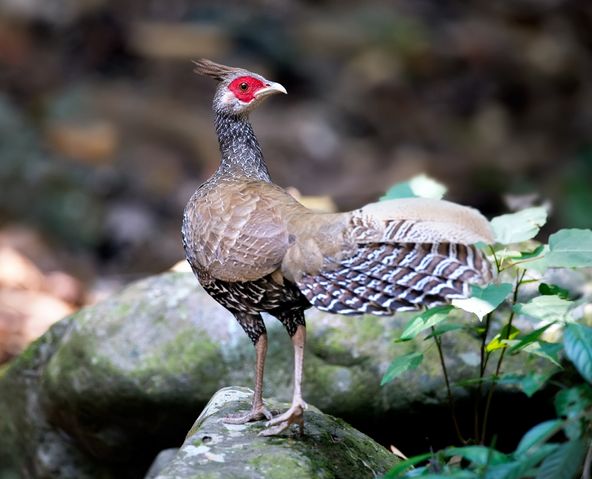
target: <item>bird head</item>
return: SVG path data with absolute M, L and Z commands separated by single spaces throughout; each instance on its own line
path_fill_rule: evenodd
M 219 81 L 213 104 L 214 110 L 218 113 L 224 113 L 234 115 L 246 115 L 266 98 L 271 95 L 278 93 L 288 93 L 281 84 L 270 81 L 259 75 L 243 69 L 221 65 L 206 59 L 201 59 L 193 62 L 196 66 L 194 71 L 198 74 L 211 77 Z

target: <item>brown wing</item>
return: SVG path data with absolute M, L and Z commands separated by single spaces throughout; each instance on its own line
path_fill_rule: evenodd
M 196 203 L 195 211 L 192 220 L 196 224 L 194 236 L 195 255 L 200 268 L 213 278 L 225 281 L 252 281 L 271 273 L 280 265 L 289 245 L 289 234 L 282 216 L 278 195 L 288 195 L 277 188 L 264 182 L 252 182 L 248 183 L 230 183 L 210 191 Z

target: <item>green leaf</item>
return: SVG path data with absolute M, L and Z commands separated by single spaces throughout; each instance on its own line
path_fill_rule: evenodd
M 515 457 L 517 457 L 528 452 L 536 446 L 540 446 L 548 440 L 561 429 L 562 421 L 558 419 L 545 421 L 539 424 L 530 429 L 522 438 L 515 452 Z
M 558 416 L 564 417 L 568 419 L 564 427 L 564 432 L 569 439 L 576 439 L 581 437 L 585 429 L 586 424 L 581 414 L 592 406 L 592 390 L 588 384 L 581 384 L 581 385 L 560 391 L 555 397 L 555 406 Z
M 514 311 L 519 314 L 527 316 L 537 320 L 545 321 L 549 322 L 565 320 L 569 311 L 575 304 L 571 301 L 563 299 L 555 295 L 550 296 L 537 296 L 527 303 L 523 304 L 521 303 L 514 305 Z
M 491 466 L 487 468 L 484 475 L 485 479 L 522 479 L 522 474 L 524 469 L 524 465 L 517 461 Z
M 421 174 L 406 182 L 396 184 L 390 188 L 384 196 L 379 199 L 382 200 L 387 200 L 403 198 L 418 197 L 438 199 L 442 198 L 446 192 L 446 187 L 423 174 Z
M 545 207 L 534 207 L 522 210 L 516 213 L 499 216 L 491 220 L 491 224 L 496 242 L 504 244 L 516 243 L 528 240 L 535 237 L 541 227 L 546 223 L 547 217 L 547 213 Z
M 426 336 L 426 340 L 431 338 L 440 336 L 448 332 L 466 328 L 466 325 L 458 323 L 450 323 L 446 322 L 448 323 L 441 324 L 436 327 L 433 332 Z
M 443 452 L 447 457 L 460 456 L 472 463 L 483 466 L 486 465 L 494 465 L 509 462 L 510 458 L 506 455 L 494 449 L 483 446 L 474 445 L 470 446 L 448 448 Z
M 561 344 L 554 343 L 550 343 L 542 340 L 538 340 L 523 347 L 522 350 L 528 353 L 547 359 L 555 365 L 561 368 L 560 360 L 559 355 L 563 348 Z
M 566 354 L 579 372 L 588 382 L 592 382 L 592 328 L 578 323 L 568 323 L 565 329 L 564 336 L 564 345 Z
M 484 475 L 485 479 L 521 479 L 521 475 L 524 468 L 522 464 L 517 461 L 512 461 L 512 462 L 490 466 L 486 470 Z
M 569 297 L 569 291 L 565 289 L 553 284 L 541 283 L 538 289 L 539 293 L 543 295 L 557 295 L 560 299 L 567 300 Z
M 399 183 L 394 185 L 387 191 L 385 195 L 380 198 L 380 202 L 381 201 L 404 198 L 413 198 L 418 196 L 413 191 L 408 181 L 403 183 Z
M 555 396 L 555 406 L 558 416 L 570 417 L 581 413 L 592 406 L 592 388 L 587 384 L 582 384 L 577 386 L 562 390 Z
M 436 325 L 446 319 L 453 308 L 450 304 L 444 306 L 440 306 L 429 309 L 414 317 L 407 325 L 399 339 L 403 341 L 412 339 L 424 330 Z
M 573 268 L 588 267 L 592 266 L 592 230 L 574 229 L 564 229 L 550 236 L 548 248 L 543 256 L 529 263 L 528 267 L 542 272 L 551 267 L 568 267 Z
M 468 312 L 474 313 L 481 321 L 486 314 L 492 311 L 503 302 L 506 297 L 512 292 L 512 285 L 508 283 L 502 283 L 500 284 L 490 284 L 485 287 L 481 287 L 476 285 L 471 285 L 472 295 L 469 299 L 456 299 L 452 301 L 453 305 Z
M 570 267 L 575 268 L 592 266 L 592 230 L 574 229 L 563 229 L 554 234 L 549 237 L 549 252 L 543 259 L 547 267 Z
M 415 477 L 421 477 L 425 479 L 478 479 L 481 477 L 478 473 L 467 470 L 457 469 L 449 471 L 448 470 L 441 473 L 434 473 L 422 474 L 419 476 L 412 476 Z
M 540 255 L 547 250 L 546 246 L 542 244 L 539 244 L 534 250 L 525 252 L 525 251 L 520 252 L 520 256 L 516 259 L 522 260 L 535 258 Z
M 520 338 L 518 342 L 512 346 L 508 351 L 513 354 L 518 352 L 525 347 L 532 343 L 537 341 L 542 334 L 553 324 L 549 323 L 533 331 Z
M 423 354 L 418 352 L 413 352 L 399 357 L 392 361 L 381 381 L 381 386 L 391 381 L 406 371 L 417 368 L 421 363 L 423 359 Z
M 494 465 L 487 468 L 484 475 L 485 479 L 523 479 L 526 477 L 531 477 L 530 470 L 536 465 L 549 455 L 557 448 L 557 444 L 542 444 L 537 450 L 527 454 L 519 455 L 515 453 L 513 457 L 517 458 L 512 462 L 504 464 Z
M 425 198 L 442 199 L 448 189 L 445 186 L 433 179 L 423 174 L 421 174 L 411 179 L 409 182 L 411 189 L 417 196 Z
M 583 461 L 586 450 L 586 443 L 581 439 L 566 442 L 562 444 L 544 459 L 537 472 L 536 479 L 573 479 L 579 471 Z
M 426 453 L 420 455 L 414 456 L 406 460 L 400 462 L 386 473 L 383 477 L 383 479 L 396 479 L 401 477 L 403 473 L 404 473 L 417 464 L 431 458 L 434 455 L 431 453 Z
M 523 393 L 530 397 L 544 386 L 548 380 L 555 372 L 555 371 L 545 373 L 530 373 L 523 375 L 511 373 L 502 375 L 499 379 L 499 384 L 504 384 L 517 385 Z
M 495 335 L 493 339 L 487 344 L 486 349 L 487 352 L 493 352 L 493 351 L 507 347 L 507 341 L 516 338 L 520 334 L 520 330 L 513 326 L 505 325 L 499 333 Z

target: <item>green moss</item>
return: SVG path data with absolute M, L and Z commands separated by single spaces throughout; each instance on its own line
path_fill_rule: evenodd
M 259 423 L 244 428 L 228 429 L 222 422 L 223 417 L 249 407 L 249 400 L 243 388 L 221 390 L 213 402 L 219 405 L 225 398 L 228 402 L 217 410 L 205 408 L 203 420 L 196 422 L 179 454 L 161 473 L 163 479 L 185 476 L 186 471 L 195 471 L 194 479 L 202 479 L 215 472 L 219 478 L 251 477 L 272 477 L 276 479 L 300 478 L 313 479 L 358 479 L 374 477 L 387 471 L 398 461 L 393 455 L 367 437 L 344 422 L 323 414 L 311 405 L 306 414 L 305 436 L 290 432 L 275 437 L 261 437 L 257 435 L 263 426 Z M 206 456 L 191 449 L 202 444 L 201 438 L 207 435 L 217 439 L 207 444 L 210 448 L 206 454 L 223 455 L 225 461 L 205 460 Z M 288 404 L 269 399 L 268 407 L 278 410 L 287 408 Z
M 122 317 L 126 316 L 129 312 L 130 310 L 130 306 L 129 304 L 124 302 L 119 302 L 121 303 L 117 303 L 113 312 L 118 316 Z
M 201 472 L 191 476 L 185 476 L 189 479 L 240 479 L 236 477 L 238 476 L 224 476 L 219 473 L 213 472 L 210 473 L 206 472 Z
M 70 316 L 51 326 L 49 330 L 42 336 L 33 342 L 18 356 L 10 362 L 5 373 L 11 370 L 17 370 L 36 367 L 39 363 L 43 363 L 52 354 L 63 335 L 75 316 Z
M 247 463 L 255 468 L 264 477 L 268 477 L 276 479 L 292 479 L 296 477 L 305 477 L 308 479 L 314 479 L 324 477 L 314 473 L 315 469 L 313 465 L 308 460 L 301 457 L 294 457 L 284 454 L 267 454 L 263 453 L 250 459 Z M 298 476 L 295 476 L 295 471 L 298 471 Z M 316 470 L 322 470 L 320 467 Z
M 220 349 L 220 345 L 214 342 L 203 333 L 193 330 L 185 330 L 178 333 L 172 340 L 167 342 L 148 356 L 142 359 L 142 369 L 156 367 L 171 374 L 176 374 L 185 373 L 193 369 L 198 365 L 206 365 L 212 361 L 219 360 L 221 354 Z

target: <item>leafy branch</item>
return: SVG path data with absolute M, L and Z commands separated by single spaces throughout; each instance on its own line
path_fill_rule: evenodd
M 499 282 L 485 287 L 472 286 L 472 297 L 422 312 L 411 319 L 397 340 L 404 343 L 428 332 L 426 339 L 432 339 L 437 351 L 455 434 L 461 446 L 414 457 L 402 462 L 384 477 L 391 478 L 407 477 L 408 468 L 416 466 L 412 477 L 517 479 L 524 477 L 573 479 L 580 472 L 582 479 L 589 479 L 592 465 L 592 334 L 592 328 L 578 321 L 577 307 L 582 301 L 574 301 L 571 291 L 542 281 L 541 276 L 548 268 L 583 268 L 592 266 L 592 230 L 563 229 L 550 236 L 548 245 L 537 244 L 533 239 L 547 219 L 544 208 L 529 208 L 517 213 L 500 216 L 490 221 L 497 243 L 489 248 L 490 258 L 498 273 Z M 551 383 L 561 388 L 555 399 L 557 418 L 539 424 L 526 433 L 512 454 L 505 454 L 485 445 L 488 436 L 490 412 L 494 406 L 495 390 L 499 384 L 516 385 L 529 397 L 545 385 Z M 479 338 L 478 349 L 479 362 L 475 378 L 463 381 L 464 385 L 476 384 L 472 438 L 464 436 L 459 425 L 450 376 L 443 346 L 443 335 L 456 333 L 462 330 L 473 332 Z M 550 371 L 513 372 L 503 373 L 506 357 L 522 354 L 546 359 L 552 365 Z M 421 365 L 429 346 L 396 358 L 383 378 L 383 384 L 395 380 L 400 375 Z M 568 388 L 559 381 L 550 379 L 567 359 L 581 375 L 582 383 Z M 522 288 L 538 281 L 538 294 L 527 302 L 520 301 Z M 520 316 L 533 322 L 533 329 L 523 332 L 515 327 L 515 319 Z M 478 316 L 479 322 L 458 323 L 458 317 Z M 488 375 L 489 363 L 497 355 L 494 371 Z M 490 384 L 484 399 L 484 384 Z M 560 441 L 559 431 L 567 440 Z M 454 456 L 463 460 L 449 461 Z
M 503 341 L 507 341 L 510 336 L 512 328 L 512 324 L 515 315 L 514 306 L 517 303 L 518 293 L 527 270 L 523 270 L 518 276 L 511 303 L 511 311 L 507 325 L 502 332 L 503 334 Z M 486 400 L 482 423 L 482 430 L 480 436 L 480 443 L 483 444 L 485 443 L 489 414 L 493 395 L 497 381 L 494 381 L 491 385 Z M 503 347 L 501 351 L 496 367 L 494 376 L 496 379 L 500 377 L 501 368 L 505 353 L 507 348 Z M 485 369 L 486 365 L 485 363 L 482 369 Z

